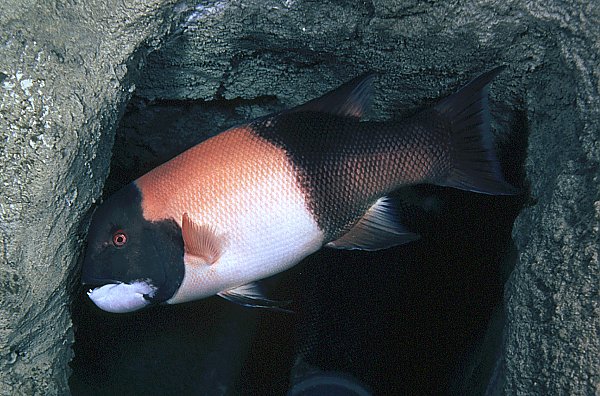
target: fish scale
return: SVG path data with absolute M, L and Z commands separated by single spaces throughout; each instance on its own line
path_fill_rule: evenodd
M 447 172 L 450 165 L 447 146 L 449 138 L 442 121 L 435 120 L 435 114 L 428 114 L 431 123 L 423 114 L 403 122 L 393 123 L 359 122 L 355 119 L 328 114 L 308 112 L 287 114 L 251 124 L 254 131 L 260 136 L 283 148 L 298 171 L 299 183 L 307 195 L 310 209 L 329 241 L 338 238 L 352 226 L 377 199 L 404 185 L 434 181 Z

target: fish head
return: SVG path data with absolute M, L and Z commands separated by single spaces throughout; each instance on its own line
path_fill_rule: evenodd
M 181 284 L 185 270 L 183 259 L 184 249 L 181 229 L 176 222 L 171 220 L 149 221 L 144 218 L 141 203 L 141 193 L 133 182 L 116 193 L 99 206 L 93 216 L 88 233 L 86 253 L 82 269 L 82 283 L 96 287 L 87 294 L 99 308 L 111 312 L 131 312 L 153 304 L 163 303 L 173 296 Z

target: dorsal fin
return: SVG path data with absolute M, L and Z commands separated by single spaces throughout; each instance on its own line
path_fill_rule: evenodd
M 214 264 L 221 256 L 223 248 L 223 243 L 222 238 L 218 237 L 214 229 L 206 225 L 199 225 L 193 222 L 189 217 L 187 213 L 184 213 L 182 220 L 182 235 L 184 243 L 185 252 L 191 255 L 199 258 L 207 264 Z
M 362 218 L 345 234 L 340 238 L 325 245 L 326 246 L 339 249 L 372 251 L 384 249 L 394 246 L 411 242 L 419 238 L 418 234 L 408 231 L 398 222 L 396 213 L 394 200 L 388 197 L 381 197 L 375 204 L 370 207 Z
M 323 112 L 335 115 L 358 118 L 362 117 L 369 107 L 372 96 L 372 89 L 375 73 L 366 73 L 317 98 L 309 101 L 303 104 L 288 110 L 285 112 Z

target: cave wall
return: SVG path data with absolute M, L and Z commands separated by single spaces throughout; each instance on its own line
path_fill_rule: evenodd
M 88 211 L 99 194 L 108 171 L 115 126 L 133 90 L 137 72 L 143 64 L 144 53 L 155 47 L 171 25 L 173 15 L 173 1 L 126 1 L 47 2 L 7 0 L 0 5 L 0 239 L 0 394 L 66 394 L 73 333 L 70 317 L 70 298 L 73 286 L 77 281 L 76 262 L 84 241 Z
M 554 1 L 548 3 L 530 2 L 523 8 L 535 23 L 531 29 L 533 37 L 544 46 L 543 62 L 533 76 L 524 97 L 530 131 L 529 146 L 525 167 L 530 185 L 530 205 L 523 210 L 515 223 L 513 234 L 519 258 L 506 289 L 506 320 L 503 362 L 504 391 L 508 394 L 600 394 L 600 99 L 600 3 Z
M 1 130 L 4 145 L 0 146 L 1 185 L 0 222 L 2 239 L 0 341 L 2 390 L 52 394 L 64 389 L 72 335 L 68 309 L 71 284 L 77 281 L 76 259 L 84 240 L 88 212 L 107 175 L 115 124 L 132 92 L 145 99 L 260 100 L 274 96 L 284 105 L 294 105 L 313 97 L 366 70 L 378 72 L 371 118 L 401 117 L 405 110 L 425 105 L 457 88 L 460 83 L 500 63 L 509 66 L 497 79 L 491 92 L 496 134 L 509 153 L 515 126 L 504 119 L 519 118 L 518 132 L 529 136 L 525 171 L 527 206 L 518 218 L 513 233 L 516 251 L 513 270 L 506 288 L 505 307 L 492 341 L 499 352 L 487 390 L 491 394 L 563 393 L 590 394 L 600 391 L 600 311 L 598 246 L 600 222 L 599 68 L 600 6 L 594 1 L 475 1 L 470 3 L 390 1 L 296 1 L 94 2 L 78 6 L 12 0 L 0 6 Z M 521 177 L 520 164 L 508 164 L 508 178 L 515 182 Z M 472 374 L 471 383 L 489 382 Z

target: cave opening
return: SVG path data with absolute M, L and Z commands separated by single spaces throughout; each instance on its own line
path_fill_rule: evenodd
M 322 370 L 344 372 L 363 382 L 377 394 L 447 394 L 469 382 L 488 379 L 493 367 L 480 367 L 481 379 L 466 379 L 468 362 L 485 334 L 494 312 L 502 305 L 503 288 L 511 269 L 511 225 L 524 203 L 524 196 L 508 197 L 487 196 L 441 187 L 419 186 L 412 192 L 436 202 L 436 211 L 416 226 L 422 237 L 417 242 L 378 252 L 353 252 L 322 249 L 292 269 L 271 279 L 273 297 L 292 300 L 293 315 L 241 307 L 217 297 L 175 306 L 163 306 L 131 314 L 111 314 L 98 310 L 81 289 L 77 291 L 72 309 L 75 337 L 70 388 L 73 395 L 106 394 L 246 394 L 250 395 L 285 394 L 290 386 L 290 373 L 300 355 L 304 362 Z M 117 129 L 110 174 L 104 187 L 104 197 L 175 155 L 229 127 L 284 108 L 276 96 L 263 96 L 249 100 L 160 100 L 134 95 Z M 504 115 L 495 119 L 495 129 L 511 135 L 510 143 L 501 143 L 499 154 L 508 181 L 521 186 L 526 140 L 526 124 L 524 116 L 496 107 Z

